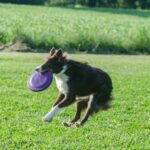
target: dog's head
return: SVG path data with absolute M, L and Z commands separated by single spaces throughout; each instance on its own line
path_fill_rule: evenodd
M 57 49 L 53 48 L 49 51 L 51 52 L 49 53 L 47 58 L 45 62 L 41 65 L 36 68 L 36 70 L 40 72 L 44 72 L 50 70 L 52 70 L 53 73 L 60 73 L 62 71 L 64 64 L 65 66 L 66 61 L 65 56 L 64 58 L 63 53 L 61 49 Z

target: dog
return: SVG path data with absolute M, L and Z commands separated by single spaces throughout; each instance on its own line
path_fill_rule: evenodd
M 105 110 L 110 107 L 109 103 L 112 98 L 112 81 L 109 75 L 105 72 L 98 68 L 93 67 L 89 65 L 86 63 L 79 62 L 74 60 L 68 59 L 63 54 L 62 50 L 60 49 L 52 48 L 45 62 L 41 65 L 36 68 L 37 71 L 44 72 L 49 70 L 53 70 L 52 71 L 56 80 L 56 84 L 59 91 L 59 93 L 58 97 L 51 110 L 47 113 L 43 119 L 45 121 L 52 121 L 57 112 L 66 107 L 74 103 L 76 103 L 76 109 L 77 107 L 76 113 L 74 117 L 71 121 L 67 122 L 64 123 L 64 126 L 69 127 L 73 125 L 75 125 L 78 127 L 83 126 L 90 116 L 100 111 L 101 110 Z M 86 109 L 85 115 L 84 115 L 83 119 L 79 122 L 78 123 L 79 118 L 80 120 L 81 112 Z

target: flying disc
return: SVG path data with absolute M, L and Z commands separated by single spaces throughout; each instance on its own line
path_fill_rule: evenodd
M 53 79 L 53 76 L 51 71 L 47 71 L 42 73 L 37 71 L 35 71 L 30 77 L 28 81 L 28 88 L 33 91 L 37 92 L 42 91 L 48 88 L 50 85 Z

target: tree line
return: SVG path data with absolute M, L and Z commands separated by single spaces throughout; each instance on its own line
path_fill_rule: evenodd
M 0 2 L 6 3 L 10 3 L 25 4 L 26 4 L 45 5 L 43 4 L 52 5 L 59 5 L 63 6 L 68 5 L 72 5 L 72 6 L 77 4 L 90 7 L 107 7 L 124 8 L 139 8 L 146 9 L 150 8 L 150 0 L 0 0 Z

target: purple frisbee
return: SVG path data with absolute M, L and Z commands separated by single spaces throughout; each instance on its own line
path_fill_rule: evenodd
M 36 71 L 31 75 L 31 76 L 28 81 L 28 88 L 33 91 L 37 92 L 42 91 L 49 87 L 53 79 L 53 76 L 51 71 L 47 71 L 43 73 Z

